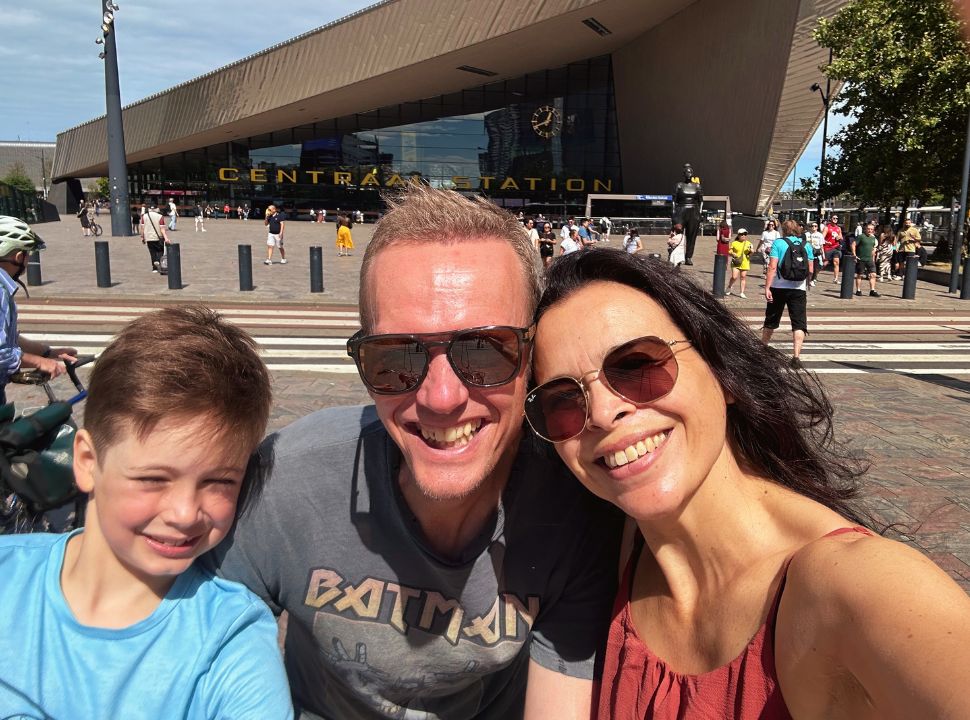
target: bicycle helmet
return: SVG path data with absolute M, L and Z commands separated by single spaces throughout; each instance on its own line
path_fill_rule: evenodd
M 4 258 L 14 252 L 21 251 L 28 253 L 45 248 L 45 244 L 37 234 L 32 230 L 28 224 L 16 217 L 0 215 L 0 258 Z

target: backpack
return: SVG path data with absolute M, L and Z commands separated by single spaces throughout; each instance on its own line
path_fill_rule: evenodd
M 778 267 L 778 271 L 781 278 L 791 281 L 801 281 L 806 279 L 808 275 L 809 259 L 804 243 L 795 243 L 790 239 L 786 237 L 784 239 L 788 247 Z

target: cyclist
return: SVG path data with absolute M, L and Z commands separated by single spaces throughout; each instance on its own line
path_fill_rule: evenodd
M 62 360 L 76 360 L 77 349 L 68 347 L 53 348 L 45 344 L 20 336 L 17 327 L 17 310 L 13 297 L 19 286 L 24 287 L 19 279 L 26 268 L 28 257 L 31 252 L 44 249 L 45 245 L 26 223 L 14 217 L 0 215 L 0 404 L 6 403 L 5 389 L 9 376 L 21 368 L 37 368 L 55 378 L 66 370 Z

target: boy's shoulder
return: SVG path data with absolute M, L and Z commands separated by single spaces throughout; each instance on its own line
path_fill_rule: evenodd
M 64 539 L 64 535 L 49 533 L 29 533 L 27 534 L 6 534 L 0 535 L 0 554 L 32 550 L 41 552 L 48 551 L 52 545 Z
M 196 562 L 186 572 L 192 575 L 178 593 L 180 604 L 190 603 L 205 619 L 203 626 L 213 628 L 241 623 L 248 624 L 263 617 L 272 620 L 272 614 L 263 601 L 243 584 L 217 576 L 206 565 Z

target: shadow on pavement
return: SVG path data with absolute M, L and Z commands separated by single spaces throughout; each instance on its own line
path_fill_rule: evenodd
M 875 367 L 866 364 L 843 362 L 834 362 L 843 367 L 862 370 L 875 374 L 893 374 L 962 392 L 970 394 L 970 382 L 958 379 L 950 376 L 938 374 L 916 374 L 884 368 Z M 964 401 L 970 402 L 970 399 Z

